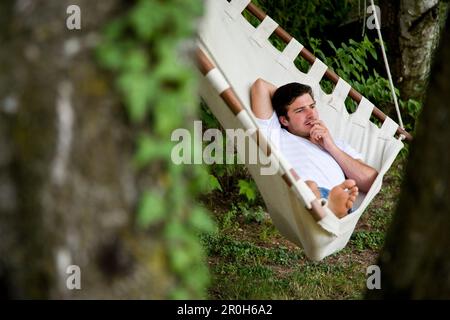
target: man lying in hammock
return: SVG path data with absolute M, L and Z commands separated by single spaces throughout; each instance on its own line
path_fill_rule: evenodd
M 282 153 L 318 198 L 328 199 L 328 207 L 340 218 L 344 217 L 352 208 L 359 190 L 365 193 L 369 190 L 378 173 L 375 169 L 364 163 L 361 159 L 361 155 L 348 145 L 340 141 L 334 141 L 324 123 L 319 118 L 318 110 L 316 108 L 311 87 L 297 83 L 290 83 L 277 88 L 272 84 L 262 79 L 258 79 L 251 87 L 251 101 L 252 109 L 264 134 Z

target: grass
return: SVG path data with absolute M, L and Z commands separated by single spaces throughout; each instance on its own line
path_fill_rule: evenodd
M 319 262 L 314 262 L 307 259 L 302 249 L 293 244 L 281 236 L 266 213 L 261 198 L 250 205 L 234 189 L 211 193 L 201 200 L 214 214 L 219 230 L 215 236 L 203 236 L 202 241 L 208 255 L 211 277 L 211 285 L 208 292 L 210 299 L 362 299 L 366 289 L 366 270 L 369 265 L 375 264 L 395 209 L 400 190 L 404 160 L 398 159 L 384 178 L 383 188 L 363 214 L 349 242 L 345 248 Z

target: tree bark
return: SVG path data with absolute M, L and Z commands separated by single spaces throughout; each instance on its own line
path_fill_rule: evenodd
M 400 91 L 405 99 L 414 99 L 422 102 L 425 97 L 427 85 L 434 53 L 440 38 L 440 27 L 442 23 L 445 23 L 446 15 L 447 5 L 446 3 L 438 0 L 400 0 L 399 28 L 399 45 L 401 56 L 401 68 L 398 80 Z
M 379 4 L 381 12 L 381 29 L 383 36 L 384 41 L 388 44 L 388 50 L 387 55 L 393 78 L 398 80 L 401 76 L 402 69 L 401 56 L 401 52 L 399 42 L 399 22 L 400 0 L 380 0 Z M 375 38 L 378 35 L 374 34 Z
M 159 232 L 146 233 L 136 230 L 133 217 L 138 196 L 151 182 L 135 171 L 131 161 L 134 152 L 133 129 L 126 119 L 119 100 L 111 88 L 111 79 L 98 69 L 93 52 L 99 36 L 100 29 L 121 7 L 120 1 L 3 1 L 0 5 L 0 255 L 0 295 L 11 298 L 165 298 L 174 278 L 169 274 Z M 67 30 L 66 25 L 66 8 L 73 3 L 82 9 L 82 30 Z M 81 270 L 81 290 L 68 290 L 68 265 L 78 265 Z
M 397 87 L 400 89 L 401 95 L 404 100 L 413 99 L 423 102 L 426 95 L 426 90 L 434 53 L 442 33 L 441 30 L 445 23 L 447 15 L 448 3 L 444 1 L 436 0 L 396 0 L 392 1 L 384 0 L 380 0 L 379 3 L 381 10 L 381 25 L 384 39 L 388 46 L 388 56 L 392 74 Z
M 413 144 L 398 208 L 387 236 L 385 246 L 379 260 L 381 272 L 381 290 L 372 290 L 367 293 L 367 298 L 450 299 L 450 197 L 450 154 L 448 150 L 448 141 L 450 141 L 450 108 L 448 104 L 450 100 L 450 66 L 448 62 L 450 57 L 450 26 L 448 22 L 433 70 L 425 106 L 420 118 L 416 136 Z

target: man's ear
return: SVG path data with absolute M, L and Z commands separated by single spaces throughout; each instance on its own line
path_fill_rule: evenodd
M 280 123 L 284 126 L 287 127 L 289 123 L 288 122 L 285 116 L 280 116 L 279 119 Z

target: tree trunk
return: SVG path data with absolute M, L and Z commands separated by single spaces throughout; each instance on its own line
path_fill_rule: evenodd
M 440 37 L 440 28 L 441 24 L 445 23 L 447 3 L 437 0 L 400 0 L 399 28 L 399 45 L 401 56 L 401 67 L 400 74 L 398 79 L 399 87 L 403 97 L 407 99 L 411 98 L 422 102 L 425 97 L 431 66 L 432 58 Z
M 401 57 L 401 53 L 399 43 L 399 22 L 400 0 L 380 0 L 379 3 L 381 14 L 381 30 L 383 37 L 384 41 L 388 44 L 388 50 L 387 54 L 388 60 L 393 78 L 398 80 L 401 76 L 402 68 Z M 374 32 L 374 37 L 378 37 L 377 36 Z M 382 74 L 385 75 L 384 71 Z
M 134 151 L 132 131 L 118 99 L 110 88 L 111 80 L 97 68 L 92 50 L 99 36 L 99 29 L 121 9 L 119 1 L 3 1 L 0 5 L 0 262 L 0 294 L 10 298 L 164 298 L 174 280 L 166 265 L 166 258 L 159 232 L 146 233 L 136 230 L 133 217 L 139 193 L 150 183 L 136 173 L 131 161 Z M 73 3 L 82 8 L 82 30 L 68 30 L 66 26 L 66 8 Z M 68 290 L 69 265 L 78 265 L 81 271 L 81 290 Z
M 419 121 L 416 138 L 413 143 L 398 208 L 387 236 L 385 246 L 379 260 L 381 272 L 381 290 L 368 291 L 367 297 L 375 298 L 450 299 L 450 197 L 450 154 L 448 150 L 448 141 L 450 141 L 450 108 L 448 104 L 450 100 L 450 66 L 448 62 L 450 57 L 450 26 L 447 22 L 447 27 L 443 34 L 442 44 L 436 59 L 425 105 Z
M 395 83 L 399 89 L 404 100 L 413 99 L 423 102 L 426 92 L 431 65 L 432 58 L 440 38 L 442 26 L 443 28 L 447 16 L 448 2 L 437 0 L 396 0 L 392 1 L 384 0 L 380 0 L 379 3 L 381 10 L 381 25 L 384 39 L 388 46 L 388 54 L 389 62 Z

